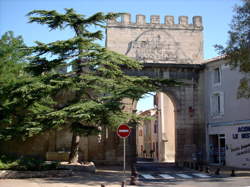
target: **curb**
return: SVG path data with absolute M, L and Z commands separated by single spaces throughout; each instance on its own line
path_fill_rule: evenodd
M 5 170 L 1 170 L 0 173 L 0 179 L 13 179 L 30 178 L 39 178 L 56 177 L 66 177 L 74 175 L 72 170 L 57 170 L 39 171 L 19 171 Z

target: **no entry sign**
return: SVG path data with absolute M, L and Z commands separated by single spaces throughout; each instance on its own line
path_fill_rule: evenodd
M 131 131 L 131 130 L 128 125 L 124 124 L 122 124 L 118 127 L 117 131 L 117 135 L 122 138 L 126 138 L 130 135 Z

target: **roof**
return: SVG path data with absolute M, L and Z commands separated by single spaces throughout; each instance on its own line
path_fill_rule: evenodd
M 155 114 L 156 110 L 156 108 L 151 108 L 153 109 L 147 109 L 149 110 L 142 111 L 137 114 L 141 115 L 150 115 L 150 116 Z
M 209 59 L 203 61 L 203 64 L 206 64 L 217 61 L 224 59 L 225 59 L 225 55 L 221 55 L 223 56 L 219 56 Z

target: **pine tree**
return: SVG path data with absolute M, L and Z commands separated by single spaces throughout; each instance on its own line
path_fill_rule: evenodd
M 7 124 L 14 120 L 11 114 L 14 110 L 11 106 L 11 100 L 9 97 L 10 90 L 12 90 L 14 86 L 19 83 L 21 78 L 23 80 L 27 78 L 27 74 L 24 73 L 24 68 L 27 63 L 27 56 L 29 52 L 26 45 L 25 45 L 21 36 L 15 37 L 13 31 L 8 31 L 1 36 L 0 43 L 0 128 L 3 128 Z M 6 136 L 7 140 L 11 135 Z M 0 138 L 4 135 L 0 134 Z
M 15 118 L 19 123 L 13 122 L 8 124 L 6 128 L 1 132 L 3 138 L 10 134 L 19 134 L 23 137 L 29 137 L 49 129 L 70 126 L 73 133 L 69 162 L 74 163 L 78 161 L 78 154 L 80 135 L 88 135 L 97 133 L 100 127 L 109 127 L 116 126 L 121 123 L 136 118 L 133 114 L 124 111 L 123 99 L 127 98 L 133 100 L 137 100 L 145 93 L 159 89 L 163 84 L 172 85 L 178 84 L 172 80 L 156 80 L 145 77 L 135 77 L 126 75 L 123 70 L 124 68 L 128 69 L 139 70 L 142 68 L 141 64 L 134 60 L 101 47 L 97 42 L 103 38 L 101 30 L 91 31 L 90 27 L 94 26 L 104 28 L 107 20 L 117 17 L 120 14 L 111 14 L 97 13 L 89 17 L 77 13 L 72 9 L 65 9 L 65 14 L 61 14 L 55 11 L 35 10 L 28 14 L 30 23 L 34 22 L 47 25 L 50 30 L 70 28 L 74 33 L 74 37 L 66 40 L 60 40 L 46 44 L 41 42 L 36 42 L 36 46 L 31 48 L 32 54 L 29 65 L 25 69 L 32 75 L 33 79 L 28 81 L 24 81 L 15 87 L 10 94 L 11 107 L 22 106 L 20 112 L 23 115 Z M 73 66 L 73 71 L 69 72 L 60 70 Z

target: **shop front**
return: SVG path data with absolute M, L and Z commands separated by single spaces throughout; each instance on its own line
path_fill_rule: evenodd
M 224 123 L 214 123 L 208 125 L 208 144 L 207 149 L 208 157 L 208 161 L 210 164 L 223 165 L 240 168 L 250 168 L 250 120 L 245 121 L 241 121 Z

